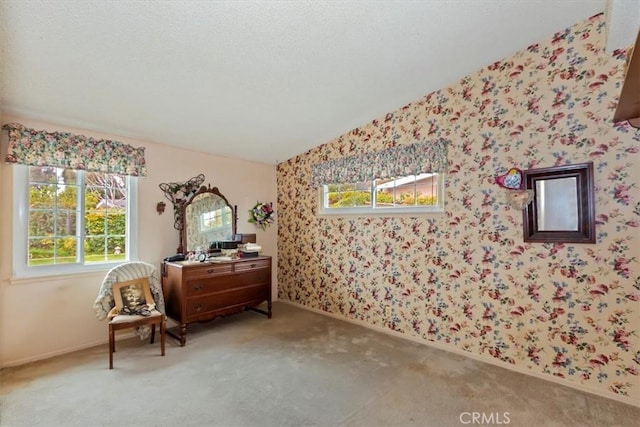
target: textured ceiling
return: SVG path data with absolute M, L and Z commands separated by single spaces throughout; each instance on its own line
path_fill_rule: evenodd
M 227 156 L 273 164 L 288 159 L 438 89 L 595 14 L 606 11 L 606 0 L 521 0 L 327 1 L 101 1 L 67 0 L 50 1 L 2 0 L 0 4 L 1 102 L 3 111 L 24 117 Z

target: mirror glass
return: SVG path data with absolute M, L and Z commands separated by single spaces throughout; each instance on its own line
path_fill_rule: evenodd
M 524 208 L 523 213 L 524 242 L 592 243 L 596 242 L 595 226 L 595 210 L 593 162 L 586 163 L 528 170 L 523 172 L 524 185 L 526 190 L 533 190 L 534 194 L 533 201 Z
M 182 253 L 194 251 L 199 247 L 206 252 L 213 241 L 228 241 L 233 239 L 236 227 L 236 216 L 235 209 L 230 205 L 225 197 L 215 188 L 202 187 L 183 207 L 183 216 L 184 220 L 181 243 Z
M 573 231 L 578 231 L 578 207 L 577 180 L 574 176 L 569 178 L 562 178 L 536 181 L 536 187 L 535 191 L 538 210 L 537 222 L 538 230 L 547 231 L 560 231 L 564 230 Z

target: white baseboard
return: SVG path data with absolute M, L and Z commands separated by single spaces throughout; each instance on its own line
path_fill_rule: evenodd
M 7 363 L 0 363 L 0 369 L 18 366 L 63 355 L 77 351 L 83 350 L 85 349 L 108 344 L 108 339 L 103 339 L 98 341 L 97 341 L 54 351 L 22 359 L 15 360 Z M 125 339 L 131 338 L 135 336 L 132 331 L 120 334 L 116 338 L 116 342 Z M 108 349 L 105 349 L 105 357 L 108 357 Z
M 640 407 L 640 401 L 627 396 L 623 396 L 612 393 L 606 393 L 599 389 L 579 384 L 563 379 L 521 368 L 480 355 L 464 351 L 454 347 L 445 345 L 435 342 L 412 337 L 398 332 L 372 325 L 362 321 L 351 319 L 338 315 L 302 305 L 288 300 L 280 299 L 279 302 L 291 305 L 309 311 L 339 320 L 348 322 L 390 335 L 407 340 L 473 359 L 485 363 L 551 382 L 555 383 L 605 398 L 617 401 L 634 406 Z

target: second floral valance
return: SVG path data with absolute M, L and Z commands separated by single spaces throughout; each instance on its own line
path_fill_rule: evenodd
M 356 155 L 334 159 L 312 165 L 311 185 L 315 187 L 328 184 L 340 184 L 365 182 L 377 179 L 382 179 L 429 173 L 447 172 L 447 152 L 449 141 L 444 139 L 398 146 L 378 151 L 373 151 Z
M 146 176 L 146 166 L 144 154 L 145 147 L 135 147 L 118 141 L 95 138 L 72 134 L 67 132 L 51 132 L 34 130 L 17 123 L 11 123 L 3 126 L 9 133 L 9 142 L 7 154 L 5 160 L 10 163 L 16 163 L 34 166 L 48 166 L 97 172 L 136 176 Z

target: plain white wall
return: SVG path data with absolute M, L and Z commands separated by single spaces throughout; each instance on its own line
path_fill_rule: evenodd
M 277 214 L 275 165 L 264 164 L 220 157 L 88 130 L 65 127 L 49 123 L 6 115 L 2 116 L 2 123 L 16 122 L 38 130 L 73 132 L 98 138 L 110 138 L 137 146 L 146 147 L 147 177 L 138 179 L 138 255 L 140 260 L 159 266 L 164 257 L 174 254 L 178 245 L 178 231 L 173 228 L 173 208 L 158 185 L 164 182 L 183 182 L 201 173 L 205 175 L 205 184 L 218 187 L 231 203 L 238 206 L 238 233 L 257 233 L 257 242 L 263 247 L 263 254 L 273 256 L 273 300 L 277 298 L 276 268 L 277 264 Z M 7 132 L 2 130 L 2 144 L 0 169 L 0 367 L 16 365 L 107 342 L 107 325 L 96 318 L 92 307 L 105 272 L 30 279 L 12 279 L 12 166 L 5 163 Z M 276 213 L 276 223 L 264 232 L 248 222 L 249 211 L 257 201 L 273 202 Z M 160 215 L 156 212 L 156 206 L 161 200 L 167 204 L 164 214 Z

